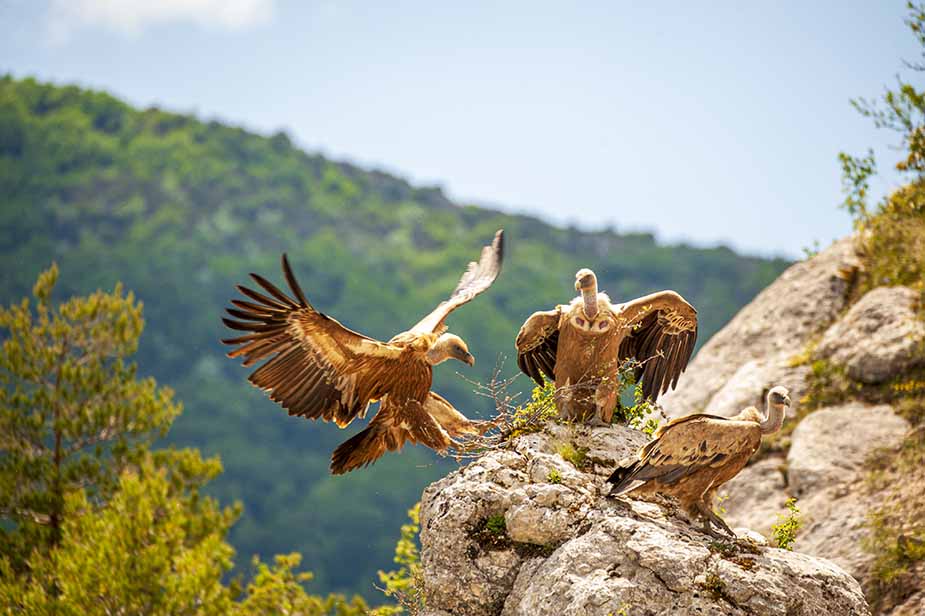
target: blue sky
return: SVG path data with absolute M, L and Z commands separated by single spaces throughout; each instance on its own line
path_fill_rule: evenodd
M 459 201 L 489 204 L 587 228 L 655 231 L 662 240 L 729 245 L 746 252 L 795 256 L 818 240 L 822 245 L 850 231 L 850 220 L 836 207 L 841 198 L 837 152 L 876 148 L 885 171 L 895 159 L 896 135 L 877 130 L 848 105 L 852 97 L 878 95 L 918 50 L 903 24 L 904 2 L 489 2 L 397 2 L 246 0 L 0 0 L 0 71 L 109 90 L 135 104 L 193 112 L 266 133 L 283 128 L 304 148 L 402 175 L 420 184 L 438 184 Z M 899 182 L 889 172 L 875 187 L 880 194 Z

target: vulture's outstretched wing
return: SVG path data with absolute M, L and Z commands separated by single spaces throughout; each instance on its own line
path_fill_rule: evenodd
M 269 295 L 238 285 L 240 292 L 253 301 L 231 300 L 235 307 L 226 311 L 237 320 L 222 318 L 227 327 L 249 333 L 239 337 L 221 340 L 226 344 L 238 346 L 227 355 L 232 358 L 243 357 L 243 365 L 248 366 L 265 359 L 270 359 L 248 377 L 251 382 L 269 393 L 270 398 L 288 410 L 289 414 L 335 422 L 343 428 L 358 416 L 363 417 L 370 402 L 380 399 L 402 375 L 402 370 L 396 370 L 401 349 L 378 341 L 348 329 L 335 320 L 315 310 L 306 299 L 293 274 L 285 253 L 282 257 L 282 268 L 295 299 L 289 297 L 266 279 L 256 274 L 250 275 Z
M 618 318 L 630 331 L 621 343 L 618 355 L 621 363 L 628 358 L 634 358 L 640 363 L 635 372 L 637 382 L 641 377 L 644 395 L 654 401 L 660 394 L 676 386 L 679 376 L 685 369 L 695 346 L 698 326 L 696 310 L 674 291 L 663 291 L 645 296 L 621 305 L 617 308 Z
M 441 303 L 410 330 L 411 332 L 440 333 L 445 329 L 444 320 L 455 309 L 470 301 L 478 295 L 488 289 L 500 273 L 503 259 L 503 230 L 498 230 L 491 245 L 483 247 L 478 262 L 470 262 L 456 287 L 449 298 Z
M 544 373 L 549 380 L 555 380 L 554 372 L 556 361 L 559 332 L 559 322 L 561 314 L 561 307 L 548 311 L 539 311 L 532 314 L 523 324 L 515 340 L 515 346 L 518 353 L 517 358 L 518 365 L 522 372 L 534 380 L 541 388 L 544 384 Z
M 395 451 L 401 449 L 406 441 L 427 446 L 437 451 L 445 451 L 453 442 L 447 431 L 435 417 L 445 415 L 447 411 L 444 407 L 450 405 L 443 398 L 431 391 L 423 403 L 412 399 L 399 404 L 391 402 L 389 398 L 385 399 L 375 417 L 366 428 L 337 447 L 332 455 L 331 470 L 332 474 L 341 474 L 372 464 L 387 451 Z
M 643 484 L 653 481 L 660 485 L 673 485 L 682 479 L 707 468 L 715 468 L 729 463 L 729 459 L 735 456 L 750 456 L 760 443 L 761 435 L 759 425 L 753 422 L 736 421 L 717 416 L 698 414 L 684 417 L 664 428 L 660 435 L 640 449 L 639 460 L 628 466 L 616 469 L 608 481 L 614 484 L 610 494 L 616 495 L 631 491 Z

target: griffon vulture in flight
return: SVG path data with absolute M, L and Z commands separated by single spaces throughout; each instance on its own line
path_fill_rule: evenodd
M 581 293 L 568 305 L 558 305 L 554 310 L 534 312 L 521 327 L 515 342 L 520 369 L 542 387 L 545 376 L 555 382 L 557 407 L 561 416 L 571 420 L 610 423 L 619 395 L 618 371 L 624 360 L 635 359 L 638 363 L 634 373 L 638 383 L 641 377 L 644 395 L 654 401 L 658 395 L 674 387 L 689 361 L 697 336 L 697 311 L 674 291 L 661 291 L 621 304 L 612 304 L 606 293 L 598 293 L 596 275 L 589 268 L 577 271 L 575 289 Z
M 705 532 L 713 536 L 721 537 L 711 524 L 731 535 L 735 536 L 723 520 L 711 510 L 711 503 L 716 489 L 739 473 L 759 447 L 763 435 L 775 433 L 781 428 L 785 414 L 785 408 L 791 404 L 788 389 L 777 385 L 768 392 L 764 416 L 754 407 L 748 407 L 735 416 L 727 418 L 708 414 L 693 414 L 674 419 L 657 430 L 654 439 L 640 449 L 637 460 L 618 467 L 607 481 L 613 484 L 610 495 L 660 493 L 674 496 L 690 515 L 703 518 Z
M 331 471 L 338 475 L 372 463 L 388 451 L 398 450 L 408 441 L 444 452 L 453 442 L 452 438 L 467 434 L 478 434 L 480 422 L 472 422 L 431 389 L 433 366 L 452 358 L 473 366 L 474 360 L 462 338 L 446 332 L 445 319 L 453 311 L 489 288 L 500 272 L 503 255 L 503 230 L 498 230 L 491 245 L 483 248 L 478 263 L 471 262 L 451 295 L 413 327 L 384 343 L 353 331 L 311 306 L 292 273 L 286 254 L 282 255 L 282 269 L 294 297 L 290 297 L 264 278 L 252 272 L 251 276 L 269 295 L 238 285 L 239 291 L 253 302 L 235 298 L 227 312 L 237 320 L 222 319 L 227 327 L 249 333 L 221 342 L 238 347 L 227 354 L 230 358 L 242 357 L 244 366 L 268 360 L 248 377 L 250 382 L 265 391 L 291 415 L 336 422 L 342 429 L 357 417 L 364 418 L 371 402 L 380 401 L 380 408 L 367 428 L 337 447 L 332 456 Z

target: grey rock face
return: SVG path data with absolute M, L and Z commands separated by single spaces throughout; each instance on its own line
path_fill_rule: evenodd
M 647 440 L 641 433 L 621 427 L 566 427 L 550 423 L 548 431 L 519 438 L 511 450 L 491 452 L 426 489 L 421 508 L 422 563 L 429 614 L 442 616 L 525 615 L 606 615 L 626 609 L 628 614 L 869 614 L 857 582 L 831 562 L 772 548 L 756 548 L 757 553 L 720 554 L 714 540 L 655 504 L 623 497 L 614 499 L 603 496 L 604 478 L 613 469 L 604 462 L 623 458 Z M 563 440 L 588 450 L 590 468 L 579 470 L 553 452 Z M 485 526 L 490 516 L 496 525 L 502 515 L 506 526 L 505 534 L 492 534 Z
M 799 410 L 800 400 L 806 393 L 807 377 L 810 369 L 807 365 L 791 366 L 794 353 L 783 353 L 762 360 L 756 359 L 745 362 L 708 402 L 704 412 L 727 417 L 737 414 L 744 408 L 752 406 L 764 411 L 764 397 L 769 389 L 776 385 L 783 385 L 789 389 L 793 404 L 788 412 L 793 417 Z
M 871 406 L 860 403 L 850 403 L 821 409 L 807 416 L 794 430 L 788 460 L 788 481 L 790 492 L 798 497 L 821 488 L 853 481 L 867 457 L 882 447 L 895 447 L 901 442 L 909 427 L 908 422 L 894 414 L 890 405 Z
M 785 368 L 789 358 L 803 350 L 806 341 L 825 330 L 845 306 L 852 276 L 859 263 L 852 238 L 844 238 L 810 260 L 793 265 L 743 309 L 719 332 L 703 346 L 680 379 L 678 388 L 659 399 L 668 416 L 677 416 L 705 410 L 715 395 L 725 386 L 742 366 L 753 359 L 765 364 L 774 357 L 773 369 Z
M 865 383 L 876 384 L 886 381 L 893 376 L 925 361 L 922 352 L 922 345 L 925 340 L 925 325 L 915 315 L 914 308 L 918 295 L 914 290 L 906 287 L 880 287 L 865 294 L 842 318 L 826 331 L 817 349 L 817 354 L 845 367 L 849 376 Z

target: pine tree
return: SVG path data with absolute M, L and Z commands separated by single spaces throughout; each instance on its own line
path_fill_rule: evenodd
M 153 379 L 139 379 L 129 357 L 135 352 L 143 326 L 141 305 L 118 285 L 112 293 L 98 292 L 54 305 L 50 298 L 59 273 L 54 265 L 38 277 L 31 300 L 0 309 L 0 493 L 0 613 L 64 615 L 103 614 L 145 614 L 359 616 L 368 609 L 358 596 L 349 602 L 341 595 L 314 596 L 301 586 L 312 574 L 298 571 L 300 554 L 278 556 L 273 567 L 253 560 L 257 575 L 242 589 L 241 582 L 223 583 L 223 576 L 233 568 L 234 551 L 225 538 L 240 513 L 240 506 L 222 508 L 215 499 L 202 494 L 202 488 L 222 471 L 219 458 L 203 459 L 197 450 L 151 450 L 152 439 L 164 434 L 181 409 L 168 388 L 157 386 Z
M 143 453 L 156 435 L 164 435 L 181 408 L 168 388 L 158 387 L 153 379 L 137 379 L 135 365 L 126 361 L 136 350 L 143 325 L 141 304 L 118 286 L 110 293 L 100 291 L 53 305 L 50 298 L 59 274 L 55 265 L 40 275 L 33 289 L 33 300 L 0 308 L 0 337 L 4 338 L 0 360 L 0 522 L 0 547 L 18 570 L 33 549 L 48 550 L 60 541 L 67 495 L 82 489 L 90 500 L 105 500 L 117 484 L 119 473 Z

